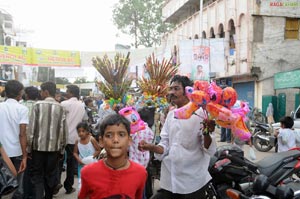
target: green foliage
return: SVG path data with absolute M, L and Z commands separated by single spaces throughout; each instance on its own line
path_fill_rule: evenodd
M 67 78 L 63 77 L 58 77 L 56 78 L 55 79 L 55 83 L 58 84 L 71 84 Z
M 77 77 L 74 82 L 74 84 L 87 83 L 88 82 L 86 77 Z
M 135 42 L 134 46 L 137 48 L 140 44 L 146 47 L 151 47 L 155 45 L 160 45 L 160 41 L 161 35 L 169 30 L 171 26 L 170 24 L 163 23 L 162 18 L 162 7 L 164 3 L 164 0 L 119 0 L 119 3 L 114 6 L 113 13 L 113 20 L 115 25 L 124 33 L 135 37 Z

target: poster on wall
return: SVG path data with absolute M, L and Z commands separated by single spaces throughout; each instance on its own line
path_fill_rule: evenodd
M 210 48 L 207 46 L 193 46 L 193 61 L 191 73 L 191 79 L 194 80 L 209 80 L 209 70 Z
M 179 41 L 179 63 L 180 61 L 179 69 L 179 73 L 187 76 L 194 80 L 198 79 L 205 80 L 209 80 L 209 74 L 213 72 L 225 72 L 225 47 L 223 38 L 217 38 L 215 39 L 203 39 L 202 43 L 200 39 L 194 40 L 183 40 Z

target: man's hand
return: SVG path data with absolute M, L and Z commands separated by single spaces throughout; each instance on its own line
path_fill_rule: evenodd
M 152 144 L 147 143 L 145 140 L 141 140 L 143 141 L 140 141 L 138 145 L 138 149 L 141 151 L 149 151 L 151 148 Z
M 164 153 L 164 148 L 161 146 L 149 143 L 148 143 L 144 140 L 143 140 L 139 142 L 138 149 L 141 151 L 151 151 L 155 153 L 162 154 Z
M 206 130 L 206 128 L 209 133 L 210 133 L 215 131 L 215 127 L 216 125 L 215 120 L 213 120 L 205 119 L 203 122 L 203 129 Z
M 19 169 L 18 173 L 21 173 L 25 171 L 27 162 L 27 157 L 25 158 L 23 158 L 21 163 Z

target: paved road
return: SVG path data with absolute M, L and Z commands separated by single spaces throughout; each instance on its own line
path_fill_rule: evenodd
M 65 194 L 65 190 L 62 188 L 55 198 L 60 199 L 76 199 L 77 197 L 78 192 L 77 191 L 72 194 L 68 195 Z M 253 147 L 254 148 L 257 159 L 253 162 L 255 162 L 262 159 L 262 158 L 266 157 L 275 153 L 274 148 L 271 151 L 267 152 L 263 152 L 255 151 L 257 150 Z M 244 146 L 244 151 L 245 157 L 249 159 L 250 161 L 249 154 L 249 146 L 247 145 Z M 217 141 L 220 140 L 220 129 L 216 129 L 216 139 Z M 157 180 L 155 180 L 155 185 L 154 183 L 155 192 L 159 187 L 159 181 Z M 79 179 L 75 178 L 75 182 L 74 186 L 77 190 L 78 183 L 77 185 L 78 180 Z M 217 143 L 218 146 L 223 145 L 228 143 L 218 142 Z M 63 172 L 62 177 L 62 183 L 65 178 L 65 172 Z

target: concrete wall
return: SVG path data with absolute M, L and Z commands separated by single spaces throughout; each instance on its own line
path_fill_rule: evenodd
M 253 2 L 253 14 L 257 15 L 276 16 L 295 17 L 300 16 L 300 0 L 252 0 Z
M 166 43 L 171 46 L 174 45 L 178 45 L 179 41 L 184 39 L 193 38 L 197 34 L 200 38 L 204 30 L 206 34 L 206 38 L 210 38 L 210 30 L 213 29 L 214 33 L 217 38 L 219 37 L 218 32 L 220 24 L 223 24 L 224 29 L 225 33 L 225 41 L 229 42 L 229 21 L 233 20 L 235 26 L 236 32 L 236 50 L 233 56 L 229 56 L 229 43 L 227 44 L 225 52 L 226 60 L 228 64 L 226 68 L 226 72 L 217 74 L 217 77 L 232 76 L 232 75 L 249 73 L 251 65 L 249 63 L 250 58 L 248 53 L 249 45 L 248 35 L 249 15 L 248 11 L 249 3 L 247 0 L 219 0 L 214 2 L 203 8 L 203 30 L 199 32 L 200 26 L 200 21 L 199 12 L 191 16 L 179 24 L 177 24 L 173 31 L 163 36 L 162 41 L 164 43 Z M 163 10 L 163 15 L 169 14 L 167 7 L 172 7 L 172 11 L 175 8 L 179 9 L 177 1 L 173 0 L 168 2 L 166 7 Z M 165 11 L 168 14 L 164 14 Z
M 269 79 L 273 79 L 274 74 L 285 71 L 289 71 L 300 67 L 300 40 L 285 40 L 284 36 L 285 22 L 285 17 L 275 17 L 263 16 L 264 26 L 264 35 L 262 43 L 253 43 L 253 66 L 261 68 L 260 81 L 263 85 L 262 86 L 262 92 L 266 95 L 270 95 L 274 93 L 274 83 L 269 83 Z

